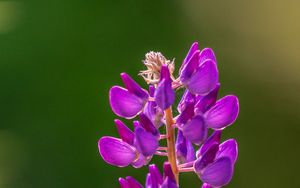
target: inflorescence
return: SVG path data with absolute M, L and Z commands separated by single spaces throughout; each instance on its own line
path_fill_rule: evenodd
M 165 156 L 169 159 L 163 165 L 163 176 L 155 164 L 149 165 L 149 172 L 146 177 L 145 188 L 179 188 L 179 174 L 186 172 L 195 172 L 203 183 L 202 188 L 221 187 L 228 184 L 232 178 L 235 164 L 238 153 L 238 147 L 235 139 L 229 139 L 221 143 L 221 132 L 227 127 L 234 123 L 238 115 L 239 109 L 238 97 L 229 95 L 217 100 L 218 91 L 220 87 L 216 58 L 211 48 L 205 48 L 200 51 L 196 41 L 191 47 L 179 70 L 179 76 L 174 77 L 174 61 L 167 60 L 160 52 L 147 52 L 144 62 L 147 69 L 139 72 L 149 86 L 148 91 L 142 88 L 126 73 L 120 74 L 125 87 L 113 86 L 109 92 L 109 101 L 113 112 L 121 118 L 132 119 L 138 116 L 138 120 L 133 121 L 133 130 L 128 127 L 119 119 L 114 120 L 120 138 L 105 136 L 101 138 L 98 143 L 99 152 L 103 159 L 109 164 L 120 167 L 132 166 L 138 168 L 145 166 L 150 162 L 153 155 Z M 119 177 L 120 188 L 142 188 L 141 183 L 129 176 L 124 179 Z M 173 118 L 172 106 L 176 100 L 175 92 L 183 88 L 185 90 L 177 106 L 177 114 Z M 167 146 L 161 146 L 160 140 L 166 140 Z

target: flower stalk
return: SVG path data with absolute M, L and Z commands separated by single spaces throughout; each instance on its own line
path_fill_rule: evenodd
M 166 127 L 167 141 L 167 146 L 168 160 L 171 166 L 173 174 L 174 174 L 176 181 L 177 185 L 179 185 L 179 173 L 176 160 L 175 141 L 175 133 L 173 125 L 174 123 L 173 119 L 172 110 L 170 106 L 169 108 L 165 110 Z

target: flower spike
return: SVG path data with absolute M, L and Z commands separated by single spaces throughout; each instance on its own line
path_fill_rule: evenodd
M 239 102 L 237 97 L 233 95 L 228 95 L 218 100 L 218 92 L 220 87 L 216 56 L 211 48 L 199 49 L 198 42 L 193 42 L 179 70 L 179 75 L 175 77 L 175 60 L 171 61 L 164 57 L 162 53 L 152 51 L 146 54 L 143 63 L 147 68 L 138 74 L 143 77 L 148 86 L 148 91 L 144 89 L 126 73 L 122 73 L 121 77 L 124 87 L 114 86 L 109 90 L 109 100 L 112 111 L 121 118 L 132 120 L 133 126 L 128 126 L 121 120 L 115 119 L 115 125 L 120 138 L 104 136 L 98 140 L 98 147 L 100 155 L 106 163 L 119 167 L 131 166 L 135 168 L 140 168 L 149 164 L 155 154 L 166 159 L 163 165 L 163 175 L 155 164 L 149 165 L 144 184 L 140 184 L 137 180 L 130 176 L 118 179 L 121 188 L 179 188 L 179 177 L 181 173 L 191 172 L 196 174 L 202 182 L 202 188 L 220 188 L 226 185 L 231 181 L 238 155 L 238 145 L 236 139 L 229 139 L 222 142 L 221 137 L 222 132 L 236 121 L 239 111 Z M 183 88 L 184 94 L 177 100 L 178 93 Z M 175 101 L 179 101 L 176 109 L 173 105 Z

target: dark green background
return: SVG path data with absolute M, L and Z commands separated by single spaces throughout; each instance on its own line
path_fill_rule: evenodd
M 300 79 L 299 75 L 300 63 L 299 53 L 300 45 L 300 14 L 299 10 L 300 2 L 296 0 L 279 1 L 267 0 L 242 1 L 238 0 L 186 1 L 157 0 L 151 1 L 140 0 L 110 1 L 91 1 L 37 0 L 33 1 L 0 1 L 0 112 L 1 116 L 0 131 L 0 188 L 73 188 L 118 187 L 117 178 L 129 175 L 136 177 L 140 182 L 144 183 L 147 168 L 137 169 L 130 167 L 121 169 L 107 165 L 98 154 L 97 140 L 104 135 L 116 135 L 113 120 L 116 116 L 112 113 L 108 103 L 108 90 L 112 85 L 121 84 L 119 73 L 126 72 L 130 74 L 141 84 L 143 80 L 137 76 L 138 71 L 144 68 L 141 61 L 149 50 L 160 51 L 169 59 L 176 58 L 177 66 L 181 63 L 192 42 L 199 41 L 201 48 L 209 46 L 214 49 L 217 56 L 220 74 L 221 88 L 221 96 L 232 93 L 238 95 L 240 102 L 240 114 L 236 123 L 224 131 L 224 138 L 235 137 L 239 144 L 239 158 L 236 165 L 234 178 L 228 187 L 243 188 L 266 187 L 300 187 L 299 174 L 299 140 L 300 126 L 299 105 Z M 200 187 L 200 182 L 195 174 L 181 175 L 181 187 Z

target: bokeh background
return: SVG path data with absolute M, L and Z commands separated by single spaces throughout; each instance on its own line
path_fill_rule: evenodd
M 121 84 L 119 73 L 128 71 L 141 85 L 144 81 L 136 75 L 143 67 L 141 62 L 145 53 L 151 50 L 160 51 L 169 59 L 176 58 L 178 68 L 193 41 L 199 41 L 200 46 L 213 48 L 217 56 L 220 74 L 221 88 L 220 96 L 232 93 L 238 95 L 240 102 L 240 114 L 236 123 L 224 132 L 224 139 L 234 137 L 239 141 L 239 157 L 235 169 L 235 174 L 229 187 L 249 188 L 258 187 L 271 188 L 280 187 L 299 188 L 300 149 L 299 145 L 300 125 L 299 105 L 300 81 L 299 71 L 300 67 L 300 20 L 300 0 L 253 0 L 249 1 L 231 0 L 191 1 L 152 0 L 102 1 L 30 0 L 26 1 L 0 1 L 0 112 L 1 116 L 0 131 L 0 188 L 73 188 L 118 187 L 117 178 L 132 175 L 144 184 L 147 167 L 137 170 L 130 167 L 121 169 L 107 165 L 98 155 L 97 140 L 104 135 L 117 135 L 113 122 L 115 117 L 108 104 L 108 90 L 112 85 Z M 196 175 L 190 173 L 181 176 L 182 187 L 200 187 L 201 184 Z

